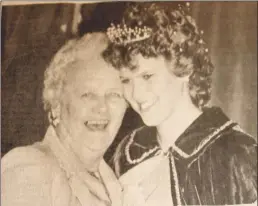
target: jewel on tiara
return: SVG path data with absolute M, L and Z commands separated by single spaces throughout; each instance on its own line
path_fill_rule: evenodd
M 152 29 L 145 26 L 141 28 L 142 27 L 138 27 L 130 28 L 123 24 L 123 25 L 118 24 L 118 25 L 111 24 L 111 25 L 107 30 L 107 35 L 110 41 L 113 43 L 121 45 L 122 44 L 124 45 L 130 43 L 140 41 L 149 38 L 151 35 Z

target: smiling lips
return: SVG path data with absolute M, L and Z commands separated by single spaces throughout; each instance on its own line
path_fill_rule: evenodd
M 141 112 L 145 112 L 149 111 L 152 106 L 156 104 L 157 100 L 154 100 L 154 101 L 146 103 L 143 103 L 139 105 L 140 109 Z
M 92 131 L 104 131 L 107 127 L 109 123 L 109 121 L 107 120 L 91 120 L 87 121 L 84 123 L 87 128 Z

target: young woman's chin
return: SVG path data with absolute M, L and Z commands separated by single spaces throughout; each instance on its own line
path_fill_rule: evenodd
M 158 114 L 154 113 L 156 114 L 140 114 L 140 115 L 142 119 L 142 120 L 146 126 L 159 126 L 164 120 L 166 118 L 162 116 L 164 115 Z

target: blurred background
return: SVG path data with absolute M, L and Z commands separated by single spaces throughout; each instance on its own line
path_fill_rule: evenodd
M 104 31 L 107 26 L 119 19 L 125 6 L 125 2 L 108 3 L 62 4 L 43 4 L 37 5 L 3 6 L 1 20 L 1 118 L 1 154 L 3 155 L 14 147 L 30 144 L 43 138 L 48 125 L 47 114 L 44 113 L 42 101 L 42 91 L 44 71 L 51 58 L 64 42 L 71 38 L 80 36 L 87 32 L 96 31 Z M 204 38 L 208 45 L 215 68 L 213 79 L 213 93 L 212 104 L 221 107 L 229 117 L 236 121 L 249 133 L 257 138 L 257 2 L 191 2 L 191 12 L 197 23 L 204 32 Z M 125 134 L 142 124 L 141 120 L 130 108 L 126 114 L 124 122 L 115 141 L 106 154 L 107 159 L 117 144 Z M 171 4 L 178 4 L 177 1 Z M 169 7 L 170 2 L 166 2 Z

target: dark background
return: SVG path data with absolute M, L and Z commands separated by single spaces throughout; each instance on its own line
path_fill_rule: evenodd
M 43 110 L 42 97 L 43 76 L 45 68 L 54 54 L 67 39 L 82 35 L 86 32 L 99 31 L 108 26 L 111 21 L 116 22 L 124 8 L 124 2 L 116 3 L 84 4 L 61 4 L 14 6 L 6 6 L 2 7 L 1 66 L 1 113 L 1 150 L 2 156 L 13 147 L 30 144 L 43 138 L 48 125 L 47 116 Z M 257 129 L 257 2 L 191 2 L 191 12 L 200 28 L 204 29 L 204 38 L 212 55 L 212 59 L 215 66 L 212 104 L 222 107 L 226 114 L 236 121 L 249 133 L 256 137 Z M 114 143 L 108 153 L 113 149 L 122 137 L 134 128 L 142 124 L 138 116 L 130 110 L 126 114 L 124 122 Z M 80 13 L 83 20 L 78 24 Z

